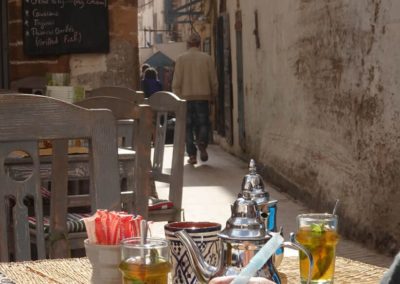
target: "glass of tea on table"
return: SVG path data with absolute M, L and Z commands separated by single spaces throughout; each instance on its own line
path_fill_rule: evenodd
M 314 265 L 311 275 L 312 279 L 311 283 L 317 284 L 333 284 L 334 278 L 336 247 L 339 238 L 337 230 L 338 220 L 337 215 L 325 213 L 312 213 L 310 214 L 301 214 L 297 216 L 298 230 L 296 234 L 296 240 L 306 248 L 309 250 L 313 257 Z M 309 262 L 306 255 L 300 251 L 300 271 L 301 283 L 307 283 L 309 268 Z
M 121 242 L 121 255 L 122 261 L 119 267 L 123 277 L 123 283 L 126 284 L 136 283 L 159 284 L 168 284 L 168 275 L 171 269 L 171 265 L 168 261 L 169 248 L 166 240 L 155 238 L 147 238 L 145 244 L 141 243 L 141 239 L 138 237 L 136 238 L 132 238 L 126 239 Z

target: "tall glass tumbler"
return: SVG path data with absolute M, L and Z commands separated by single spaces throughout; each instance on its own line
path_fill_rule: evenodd
M 145 244 L 142 244 L 140 238 L 131 238 L 121 241 L 121 253 L 122 261 L 119 267 L 123 276 L 123 283 L 126 284 L 136 283 L 159 284 L 168 284 L 168 275 L 171 269 L 171 265 L 168 261 L 169 255 L 169 248 L 166 240 L 154 238 L 148 238 Z
M 314 266 L 312 272 L 312 279 L 311 283 L 316 284 L 329 284 L 334 283 L 335 257 L 336 253 L 336 248 L 339 238 L 337 230 L 338 220 L 337 215 L 334 215 L 326 213 L 314 213 L 310 214 L 302 214 L 297 216 L 298 230 L 296 234 L 296 240 L 312 253 L 314 261 Z M 309 268 L 309 263 L 306 255 L 300 251 L 300 271 L 301 283 L 307 283 Z

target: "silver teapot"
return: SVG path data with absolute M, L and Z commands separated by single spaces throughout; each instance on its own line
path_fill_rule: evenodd
M 218 234 L 221 247 L 217 266 L 213 266 L 206 263 L 196 244 L 191 238 L 185 230 L 175 232 L 175 236 L 181 241 L 186 248 L 189 255 L 189 260 L 199 282 L 204 283 L 208 283 L 213 277 L 223 276 L 238 275 L 243 268 L 249 263 L 252 258 L 272 237 L 272 230 L 269 230 L 270 220 L 271 216 L 269 210 L 270 205 L 269 198 L 263 189 L 263 183 L 262 178 L 250 170 L 250 175 L 245 176 L 242 185 L 242 191 L 239 196 L 231 206 L 231 217 L 227 220 L 225 228 Z M 274 257 L 272 257 L 265 262 L 262 268 L 258 270 L 255 276 L 266 278 L 280 284 L 281 280 L 275 266 Z M 294 234 L 291 234 L 291 241 L 284 242 L 281 247 L 289 247 L 297 250 L 301 250 L 309 258 L 310 268 L 309 279 L 307 283 L 310 283 L 313 264 L 312 254 L 302 246 L 294 241 Z M 253 159 L 250 164 L 251 169 L 256 167 Z M 275 207 L 276 202 L 272 203 Z M 274 219 L 274 227 L 276 223 Z
M 257 172 L 255 160 L 251 159 L 249 165 L 249 173 L 243 177 L 241 188 L 241 192 L 238 197 L 244 196 L 253 200 L 257 202 L 257 210 L 259 211 L 261 220 L 265 223 L 265 227 L 267 231 L 272 232 L 277 232 L 277 209 L 278 200 L 270 200 L 270 196 L 268 191 L 266 191 L 266 186 L 262 178 Z M 273 261 L 276 267 L 278 267 L 282 261 L 284 251 L 282 247 L 275 252 L 273 256 Z M 279 229 L 280 233 L 282 234 L 282 228 Z
M 265 184 L 262 177 L 257 173 L 256 165 L 255 161 L 251 158 L 249 165 L 249 173 L 243 177 L 241 188 L 241 192 L 238 197 L 243 196 L 252 200 L 256 201 L 257 205 L 257 209 L 260 213 L 260 216 L 263 221 L 267 230 L 275 232 L 277 231 L 276 217 L 278 200 L 270 200 L 269 192 L 265 188 Z

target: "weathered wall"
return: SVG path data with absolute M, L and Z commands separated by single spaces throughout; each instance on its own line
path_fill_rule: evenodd
M 22 0 L 8 0 L 9 20 L 9 32 L 8 30 L 9 38 L 9 73 L 10 81 L 12 81 L 30 76 L 44 76 L 48 72 L 68 72 L 69 70 L 68 64 L 69 60 L 69 55 L 58 56 L 38 57 L 33 58 L 25 55 L 23 51 L 22 29 Z
M 72 81 L 74 83 L 85 86 L 90 89 L 101 86 L 111 86 L 109 85 L 130 87 L 135 89 L 139 89 L 139 61 L 137 17 L 137 0 L 109 0 L 109 21 L 110 51 L 108 54 L 76 55 L 71 55 L 70 65 Z
M 187 47 L 186 42 L 170 42 L 172 43 L 168 43 L 156 44 L 150 48 L 139 48 L 139 60 L 141 64 L 154 54 L 159 51 L 163 53 L 170 58 L 175 61 L 179 55 L 180 55 L 187 50 Z
M 339 210 L 342 233 L 362 240 L 383 250 L 394 252 L 400 250 L 400 110 L 400 63 L 400 28 L 400 3 L 396 0 L 379 0 L 361 1 L 339 0 L 267 1 L 263 0 L 247 1 L 241 0 L 240 4 L 243 16 L 243 32 L 246 142 L 248 146 L 246 155 L 241 152 L 237 144 L 237 124 L 235 128 L 235 145 L 230 150 L 246 158 L 254 157 L 265 166 L 265 174 L 269 179 L 307 202 L 318 211 L 331 210 L 336 197 L 342 201 Z M 254 10 L 258 11 L 261 48 L 256 49 L 254 33 Z M 236 78 L 236 59 L 234 21 L 231 21 L 231 30 L 233 69 L 233 78 Z M 228 11 L 233 19 L 237 1 L 228 2 Z M 234 121 L 238 118 L 235 104 Z M 238 96 L 234 85 L 235 103 Z
M 139 64 L 137 34 L 137 0 L 109 0 L 109 20 L 110 52 L 107 54 L 80 54 L 46 57 L 29 57 L 23 54 L 21 7 L 22 0 L 8 0 L 10 13 L 9 20 L 10 69 L 10 81 L 29 76 L 43 76 L 48 72 L 71 72 L 71 83 L 85 86 L 88 89 L 106 85 L 110 85 L 125 86 L 133 88 L 138 88 L 139 72 Z

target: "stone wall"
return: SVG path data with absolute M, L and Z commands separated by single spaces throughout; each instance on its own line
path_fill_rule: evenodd
M 109 0 L 109 20 L 110 52 L 107 54 L 75 54 L 59 56 L 43 57 L 28 57 L 23 53 L 21 7 L 22 0 L 8 0 L 10 13 L 9 22 L 10 68 L 10 80 L 12 81 L 29 76 L 43 76 L 48 72 L 69 72 L 71 75 L 71 83 L 82 85 L 89 89 L 107 85 L 124 86 L 134 88 L 139 88 L 139 64 L 137 34 L 137 0 Z
M 299 198 L 318 211 L 331 211 L 336 198 L 342 200 L 339 209 L 341 230 L 343 234 L 393 254 L 400 249 L 400 135 L 400 83 L 399 79 L 400 67 L 400 29 L 400 3 L 394 0 L 348 1 L 311 0 L 295 1 L 245 1 L 241 0 L 240 7 L 243 17 L 243 36 L 244 64 L 246 151 L 242 152 L 237 143 L 237 125 L 235 125 L 235 145 L 228 150 L 247 159 L 253 156 L 263 167 L 263 172 L 267 179 Z M 234 19 L 237 3 L 229 3 L 227 8 L 231 18 L 231 27 L 233 78 L 236 78 L 236 59 Z M 254 10 L 258 10 L 260 48 L 257 48 L 254 33 L 255 25 Z M 234 81 L 234 97 L 237 102 L 237 90 Z M 237 106 L 235 106 L 234 121 L 237 121 Z

